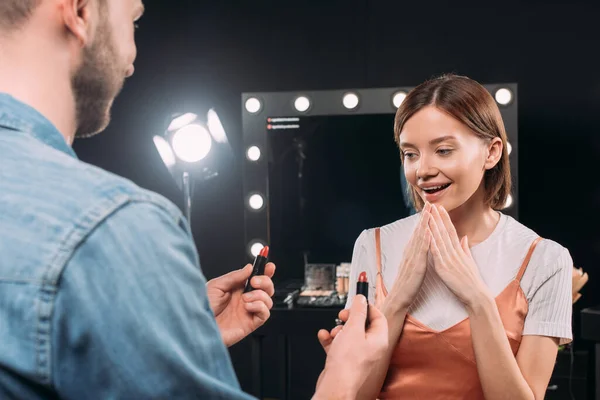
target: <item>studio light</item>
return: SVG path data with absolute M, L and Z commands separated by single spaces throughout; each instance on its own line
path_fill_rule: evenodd
M 513 204 L 513 199 L 512 195 L 509 194 L 507 198 L 506 202 L 504 206 L 504 209 L 510 208 Z
M 503 105 L 507 105 L 511 102 L 513 98 L 513 94 L 512 93 L 509 89 L 505 88 L 500 88 L 502 89 L 497 90 L 495 94 L 495 98 L 498 104 Z
M 176 114 L 171 118 L 163 135 L 159 136 L 154 136 L 153 141 L 161 158 L 184 195 L 184 214 L 191 224 L 191 203 L 194 185 L 195 181 L 205 181 L 218 175 L 219 166 L 231 151 L 225 130 L 215 110 L 209 110 L 205 119 L 201 119 L 198 114 L 190 113 Z
M 153 140 L 158 151 L 164 163 L 170 170 L 176 163 L 175 155 L 172 149 L 167 140 L 160 136 L 154 136 Z
M 214 109 L 210 109 L 207 114 L 207 126 L 210 133 L 214 139 L 218 143 L 227 143 L 228 141 L 226 133 L 220 119 L 218 115 Z
M 261 157 L 261 151 L 259 147 L 255 146 L 252 146 L 248 148 L 246 153 L 247 159 L 254 162 L 258 161 Z
M 353 93 L 348 93 L 343 96 L 343 103 L 344 107 L 350 110 L 354 109 L 358 106 L 359 102 L 359 98 L 357 94 Z
M 395 108 L 399 108 L 400 106 L 404 101 L 407 96 L 407 93 L 403 91 L 399 91 L 395 93 L 392 98 L 392 102 Z
M 247 99 L 245 105 L 246 110 L 251 114 L 255 114 L 259 112 L 262 108 L 262 104 L 260 100 L 254 97 L 250 97 L 252 98 Z
M 189 163 L 195 163 L 204 159 L 209 153 L 212 147 L 212 139 L 208 130 L 202 126 L 197 124 L 191 124 L 178 129 L 173 135 L 171 140 L 173 149 L 176 156 L 183 161 Z
M 172 120 L 167 129 L 167 131 L 172 132 L 176 131 L 192 123 L 198 119 L 198 115 L 193 113 L 186 113 L 172 119 Z
M 252 257 L 256 257 L 265 246 L 262 242 L 258 240 L 253 240 L 255 241 L 250 242 L 249 247 L 248 245 L 249 252 Z
M 507 141 L 507 151 L 509 155 L 512 153 L 512 146 L 509 141 L 508 143 Z
M 262 209 L 264 205 L 264 198 L 262 195 L 258 194 L 252 194 L 248 199 L 248 204 L 251 210 L 258 211 Z
M 294 104 L 295 109 L 299 112 L 306 112 L 310 107 L 311 103 L 309 99 L 305 96 L 300 96 L 295 99 Z

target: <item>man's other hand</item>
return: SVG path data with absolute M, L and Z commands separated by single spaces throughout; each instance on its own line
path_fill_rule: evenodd
M 265 275 L 253 277 L 250 283 L 254 290 L 244 294 L 243 291 L 246 283 L 252 272 L 252 265 L 248 264 L 244 268 L 211 280 L 207 284 L 207 293 L 210 305 L 214 313 L 224 343 L 228 346 L 235 344 L 264 324 L 268 320 L 273 303 L 271 298 L 274 294 L 274 287 L 272 279 L 276 268 L 273 263 L 268 263 L 265 267 Z

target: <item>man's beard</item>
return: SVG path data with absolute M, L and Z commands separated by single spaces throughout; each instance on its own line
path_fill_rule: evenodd
M 122 88 L 124 80 L 124 69 L 120 68 L 118 53 L 114 44 L 108 23 L 105 19 L 98 28 L 97 36 L 91 46 L 84 48 L 82 65 L 72 78 L 72 86 L 76 108 L 76 138 L 90 137 L 104 130 L 110 122 L 110 110 L 114 99 Z

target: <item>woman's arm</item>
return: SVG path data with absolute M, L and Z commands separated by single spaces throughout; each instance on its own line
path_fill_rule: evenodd
M 522 399 L 532 400 L 543 399 L 544 393 L 537 396 L 530 386 L 513 354 L 494 299 L 490 295 L 483 294 L 474 301 L 472 306 L 467 306 L 471 328 L 472 340 L 479 377 L 486 400 L 496 400 L 503 399 L 518 400 Z M 549 369 L 551 374 L 553 368 L 558 345 L 554 345 L 554 351 L 547 342 L 544 347 L 549 354 L 543 355 L 544 364 L 525 364 L 530 368 L 528 372 L 530 377 L 535 378 L 534 387 L 541 387 L 546 375 L 545 371 Z M 521 346 L 525 346 L 519 353 L 524 349 L 526 355 L 531 352 L 531 338 L 524 340 Z M 533 374 L 533 366 L 539 369 L 539 373 Z M 533 344 L 536 348 L 540 346 Z
M 513 359 L 503 327 L 498 321 L 498 313 L 494 302 L 489 302 L 478 311 L 474 310 L 471 323 L 474 347 L 481 381 L 487 399 L 504 398 L 502 393 L 507 393 L 507 388 L 520 388 L 520 392 L 512 398 L 543 399 L 553 370 L 555 365 L 559 342 L 559 338 L 564 338 L 563 344 L 571 339 L 572 297 L 572 260 L 568 251 L 554 243 L 546 243 L 545 255 L 542 259 L 544 263 L 556 263 L 541 270 L 535 270 L 535 283 L 532 289 L 533 295 L 529 302 L 529 311 L 526 319 L 522 340 L 515 361 L 510 363 L 508 368 L 503 369 L 502 365 L 492 366 L 493 360 Z M 494 334 L 489 334 L 493 328 Z M 518 397 L 519 394 L 526 397 Z
M 443 208 L 434 208 L 430 225 L 433 239 L 432 250 L 436 271 L 445 284 L 464 303 L 469 316 L 473 346 L 479 375 L 486 400 L 507 399 L 522 399 L 533 400 L 542 399 L 556 358 L 557 342 L 549 337 L 561 337 L 568 338 L 570 334 L 565 327 L 570 327 L 571 307 L 570 266 L 564 261 L 570 259 L 568 255 L 559 259 L 555 272 L 542 283 L 543 290 L 538 287 L 529 305 L 530 309 L 525 324 L 524 335 L 547 336 L 542 338 L 529 337 L 524 339 L 516 359 L 513 354 L 495 301 L 482 281 L 476 264 L 472 257 L 466 236 L 459 240 L 448 214 Z M 531 356 L 534 351 L 545 351 L 544 355 Z

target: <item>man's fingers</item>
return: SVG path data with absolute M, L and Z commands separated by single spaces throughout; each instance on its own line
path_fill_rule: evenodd
M 378 332 L 384 329 L 387 333 L 387 320 L 382 312 L 378 308 L 373 305 L 369 305 L 369 328 L 367 334 L 371 332 Z
M 266 264 L 265 269 L 265 275 L 270 278 L 271 278 L 274 276 L 276 269 L 276 267 L 274 263 L 270 262 Z
M 211 284 L 226 292 L 228 292 L 238 288 L 243 287 L 247 280 L 250 276 L 252 271 L 252 264 L 247 264 L 244 268 L 230 272 L 226 274 L 219 277 L 215 278 L 210 281 Z
M 273 296 L 275 291 L 273 282 L 270 277 L 266 276 L 254 276 L 251 281 L 251 286 L 256 290 L 261 290 L 265 292 L 270 296 Z
M 242 296 L 244 301 L 249 303 L 259 301 L 265 303 L 265 304 L 269 310 L 273 307 L 273 301 L 271 297 L 264 291 L 260 290 L 256 290 L 251 292 L 246 293 Z
M 344 309 L 338 313 L 338 318 L 345 323 L 346 321 L 347 323 L 350 313 L 349 309 Z
M 353 300 L 352 305 L 350 309 L 350 314 L 346 326 L 350 327 L 352 330 L 357 329 L 364 331 L 365 327 L 365 323 L 367 315 L 367 302 L 366 298 L 362 295 L 356 295 Z
M 326 330 L 322 329 L 318 332 L 317 336 L 320 343 L 326 353 L 328 352 L 329 347 L 331 344 L 333 340 L 333 338 L 330 333 Z
M 336 326 L 336 327 L 332 329 L 331 333 L 331 337 L 334 338 L 338 335 L 338 334 L 343 328 L 343 326 L 341 324 L 340 326 Z
M 376 357 L 383 354 L 389 347 L 389 339 L 388 324 L 384 315 L 375 306 L 370 306 L 369 312 L 370 324 L 366 334 L 366 339 L 373 354 Z
M 266 304 L 260 301 L 255 301 L 257 302 L 245 303 L 245 307 L 248 312 L 253 314 L 260 319 L 263 323 L 268 320 L 270 316 L 270 312 Z

